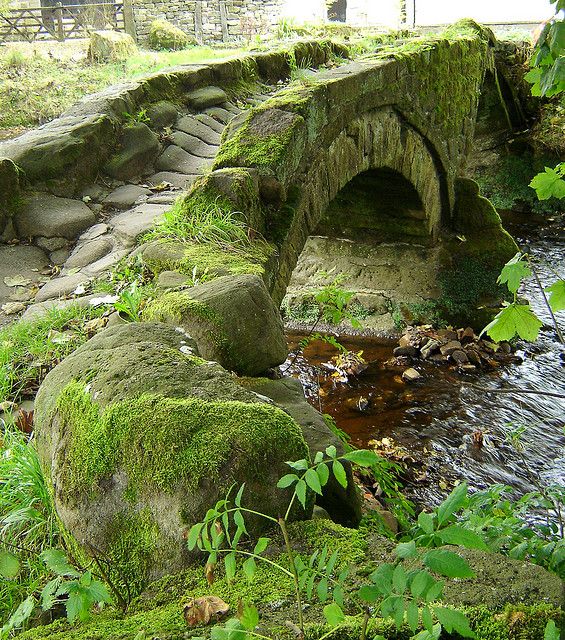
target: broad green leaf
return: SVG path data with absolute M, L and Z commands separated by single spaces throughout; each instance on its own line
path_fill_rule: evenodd
M 65 554 L 61 551 L 57 549 L 45 549 L 40 555 L 40 557 L 46 565 L 48 569 L 57 575 L 61 576 L 76 577 L 80 577 L 80 575 L 75 568 L 71 566 Z
M 419 611 L 416 602 L 412 601 L 407 604 L 406 609 L 406 621 L 412 632 L 415 633 L 418 628 L 419 624 Z
M 2 550 L 0 553 L 0 577 L 9 579 L 14 578 L 18 575 L 20 568 L 20 563 L 16 555 L 6 550 Z
M 536 340 L 540 329 L 543 323 L 532 311 L 529 304 L 525 304 L 511 303 L 502 309 L 497 315 L 492 322 L 486 326 L 481 334 L 485 332 L 496 342 L 508 341 L 517 336 L 525 340 L 532 342 Z
M 47 611 L 53 607 L 57 601 L 57 593 L 62 580 L 62 577 L 57 577 L 46 584 L 42 590 L 40 598 L 41 607 L 43 611 Z
M 304 480 L 301 479 L 296 485 L 295 489 L 297 497 L 303 507 L 306 508 L 306 500 L 307 486 Z
M 395 551 L 396 555 L 400 558 L 404 559 L 405 558 L 411 558 L 417 555 L 416 543 L 413 541 L 404 543 L 400 543 L 396 546 Z
M 565 280 L 559 280 L 554 283 L 546 288 L 546 291 L 550 292 L 549 303 L 553 312 L 557 312 L 565 309 Z
M 32 614 L 35 607 L 35 600 L 32 594 L 22 602 L 20 604 L 12 614 L 4 626 L 0 630 L 0 637 L 7 637 L 12 631 L 21 627 L 28 619 Z
M 405 571 L 402 565 L 398 564 L 395 568 L 393 572 L 392 580 L 392 584 L 394 589 L 397 594 L 401 595 L 405 592 L 407 585 L 408 579 Z
M 514 257 L 505 264 L 497 280 L 498 284 L 506 284 L 510 292 L 515 293 L 519 289 L 522 279 L 531 276 L 532 273 L 528 263 L 524 260 L 522 260 L 522 253 L 517 253 Z
M 235 504 L 237 507 L 241 507 L 241 501 L 242 497 L 245 487 L 245 483 L 243 483 L 238 491 L 234 500 Z
M 426 571 L 422 570 L 415 574 L 412 579 L 410 586 L 410 590 L 414 598 L 418 599 L 425 596 L 425 594 L 429 588 L 435 584 L 435 579 Z
M 437 534 L 445 544 L 449 544 L 466 547 L 472 549 L 478 549 L 488 551 L 489 549 L 485 542 L 479 535 L 472 531 L 456 525 L 453 525 L 437 532 Z
M 430 610 L 428 607 L 424 607 L 421 612 L 422 618 L 422 623 L 425 629 L 431 634 L 434 626 L 433 623 L 433 618 Z
M 322 462 L 324 456 L 323 452 L 319 451 L 317 452 L 316 453 L 313 461 L 313 465 L 314 463 L 316 465 Z
M 197 545 L 200 534 L 203 527 L 203 523 L 198 523 L 193 525 L 190 530 L 187 539 L 187 545 L 189 550 L 193 550 Z
M 304 471 L 309 468 L 308 467 L 308 461 L 304 459 L 293 462 L 291 461 L 287 461 L 286 464 L 292 468 L 297 471 Z
M 320 484 L 322 487 L 326 485 L 329 479 L 329 470 L 327 464 L 321 464 L 316 468 L 316 472 L 318 476 Z
M 369 578 L 384 596 L 390 593 L 392 589 L 392 582 L 394 567 L 391 563 L 387 563 L 380 566 L 380 567 L 370 574 Z
M 530 183 L 529 186 L 535 190 L 539 200 L 545 200 L 554 197 L 561 199 L 565 197 L 565 182 L 559 172 L 549 167 L 545 167 L 545 172 L 540 173 L 535 176 Z
M 432 625 L 430 632 L 427 629 L 420 632 L 411 639 L 413 640 L 439 640 L 442 632 L 442 628 L 440 624 Z
M 339 550 L 335 550 L 331 555 L 326 565 L 326 575 L 331 575 L 335 567 L 337 560 L 339 556 Z
M 90 608 L 92 604 L 92 600 L 88 596 L 86 590 L 77 584 L 75 588 L 70 588 L 68 598 L 65 603 L 66 612 L 68 621 L 71 622 L 78 618 L 81 622 L 88 620 L 90 613 Z
M 259 538 L 255 546 L 254 550 L 254 554 L 259 555 L 264 552 L 268 545 L 270 541 L 270 539 L 268 538 L 262 537 L 260 538 Z
M 424 565 L 434 572 L 447 577 L 454 578 L 470 578 L 476 576 L 467 562 L 464 558 L 453 552 L 442 549 L 435 549 L 426 553 L 423 557 L 423 561 Z
M 427 534 L 432 534 L 434 527 L 434 520 L 433 515 L 422 511 L 418 516 L 418 524 L 423 531 Z
M 241 624 L 245 629 L 252 632 L 259 623 L 259 614 L 257 608 L 251 605 L 244 604 L 239 620 Z
M 340 461 L 336 459 L 332 464 L 332 470 L 335 477 L 338 482 L 343 488 L 347 488 L 348 482 L 346 472 L 344 467 Z
M 336 458 L 337 454 L 337 451 L 335 446 L 333 445 L 331 445 L 327 447 L 325 451 L 327 456 L 331 458 Z
M 434 581 L 434 583 L 427 591 L 425 595 L 425 602 L 432 602 L 440 600 L 443 593 L 444 585 L 444 581 Z
M 434 612 L 438 620 L 448 633 L 456 632 L 460 635 L 466 638 L 476 638 L 475 634 L 469 626 L 469 622 L 466 616 L 460 612 L 455 610 L 443 607 L 435 607 Z
M 340 606 L 334 602 L 325 606 L 323 610 L 324 616 L 326 620 L 330 626 L 334 627 L 342 623 L 345 619 L 345 615 Z
M 544 632 L 544 640 L 560 640 L 560 633 L 556 626 L 555 620 L 549 620 L 546 625 Z
M 372 451 L 359 449 L 351 451 L 343 455 L 342 458 L 360 466 L 369 467 L 373 465 L 378 463 L 381 459 L 376 453 Z
M 235 511 L 234 514 L 234 522 L 237 528 L 242 531 L 242 532 L 247 534 L 247 532 L 244 517 L 241 511 Z
M 319 478 L 317 473 L 314 469 L 310 468 L 305 473 L 304 479 L 308 486 L 317 494 L 322 495 L 321 487 Z
M 235 576 L 236 572 L 236 561 L 235 552 L 231 552 L 225 556 L 224 561 L 226 576 L 228 582 L 231 582 Z
M 457 486 L 441 504 L 437 509 L 437 514 L 438 524 L 441 525 L 448 521 L 450 517 L 456 513 L 465 503 L 467 495 L 467 484 L 464 482 Z
M 254 579 L 256 569 L 256 563 L 254 558 L 250 557 L 244 561 L 242 566 L 244 574 L 249 582 Z
M 317 596 L 321 603 L 323 603 L 327 600 L 328 596 L 328 580 L 324 576 L 319 582 L 317 586 Z
M 369 603 L 373 603 L 377 602 L 381 599 L 382 595 L 381 590 L 376 586 L 367 585 L 363 585 L 358 592 L 358 597 L 362 600 Z
M 99 603 L 111 603 L 112 599 L 110 594 L 105 584 L 100 581 L 96 580 L 92 580 L 89 586 L 88 591 L 89 596 L 94 602 Z
M 287 474 L 280 479 L 277 484 L 278 489 L 279 488 L 286 488 L 290 486 L 299 480 L 299 479 L 298 475 L 294 474 Z
M 334 586 L 332 595 L 335 602 L 341 607 L 343 607 L 344 603 L 344 591 L 342 587 L 338 584 Z

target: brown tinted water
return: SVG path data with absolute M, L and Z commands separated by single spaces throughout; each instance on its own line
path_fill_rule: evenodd
M 414 499 L 430 504 L 437 503 L 457 479 L 466 479 L 471 487 L 482 488 L 494 483 L 511 484 L 520 494 L 533 489 L 532 477 L 565 484 L 565 399 L 518 392 L 497 394 L 497 390 L 523 389 L 556 392 L 565 395 L 565 350 L 555 337 L 547 310 L 534 282 L 528 282 L 521 293 L 531 301 L 532 308 L 546 323 L 536 344 L 518 343 L 517 355 L 523 360 L 520 364 L 508 364 L 491 373 L 461 374 L 454 368 L 419 361 L 413 365 L 423 376 L 417 383 L 409 385 L 402 381 L 401 374 L 406 367 L 391 363 L 396 342 L 365 338 L 340 338 L 341 344 L 354 351 L 362 351 L 369 367 L 357 377 L 352 377 L 347 384 L 334 383 L 330 371 L 325 366 L 337 352 L 333 347 L 320 341 L 311 344 L 286 372 L 301 378 L 308 400 L 323 412 L 330 414 L 357 446 L 366 446 L 371 440 L 388 438 L 393 446 L 399 445 L 421 464 L 420 482 L 407 489 Z M 531 253 L 559 271 L 565 271 L 565 241 L 538 239 L 529 244 Z M 523 449 L 520 454 L 507 441 L 512 430 L 521 426 L 527 427 L 522 437 Z M 539 265 L 541 282 L 550 283 L 553 277 L 549 266 Z M 293 351 L 304 334 L 289 333 L 287 338 Z M 561 325 L 565 327 L 565 312 L 559 314 Z M 524 234 L 523 227 L 513 231 Z

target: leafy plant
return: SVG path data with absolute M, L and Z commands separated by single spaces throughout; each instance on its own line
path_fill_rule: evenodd
M 127 126 L 132 126 L 136 124 L 145 123 L 151 122 L 149 117 L 148 117 L 146 109 L 141 109 L 136 113 L 132 114 L 127 112 L 123 112 L 123 116 Z
M 119 295 L 119 299 L 114 303 L 114 307 L 119 313 L 124 315 L 128 321 L 133 322 L 140 321 L 142 305 L 144 298 L 143 288 L 138 287 L 135 283 L 128 289 L 123 289 Z
M 438 639 L 442 628 L 469 638 L 475 637 L 466 617 L 458 611 L 436 604 L 441 598 L 444 582 L 433 577 L 432 572 L 449 577 L 466 578 L 474 575 L 466 561 L 456 553 L 443 549 L 431 549 L 420 555 L 414 540 L 399 544 L 395 549 L 396 561 L 382 565 L 368 577 L 370 582 L 351 592 L 345 585 L 350 572 L 348 567 L 341 568 L 338 550 L 331 553 L 326 545 L 305 558 L 295 553 L 286 523 L 297 501 L 305 509 L 311 494 L 321 495 L 332 474 L 344 489 L 348 482 L 343 460 L 368 468 L 376 463 L 377 453 L 365 450 L 354 450 L 339 456 L 332 445 L 323 452 L 318 452 L 311 463 L 306 459 L 287 463 L 293 470 L 281 478 L 276 486 L 282 489 L 293 489 L 285 515 L 277 518 L 241 506 L 244 486 L 240 487 L 232 503 L 228 495 L 209 510 L 204 520 L 192 527 L 188 535 L 188 548 L 207 552 L 206 575 L 212 581 L 215 567 L 222 558 L 227 580 L 234 580 L 238 570 L 238 557 L 244 558 L 240 568 L 247 579 L 253 579 L 258 562 L 264 562 L 284 574 L 294 586 L 299 633 L 304 635 L 303 600 L 316 597 L 324 606 L 323 612 L 331 631 L 322 637 L 327 637 L 346 622 L 346 610 L 353 606 L 362 622 L 361 639 L 365 638 L 368 621 L 375 614 L 393 620 L 398 629 L 406 622 L 415 635 L 421 620 L 424 630 L 413 637 L 422 640 Z M 231 640 L 239 638 L 266 637 L 255 632 L 260 615 L 252 605 L 241 608 L 240 616 L 212 629 L 213 640 Z M 243 542 L 247 533 L 245 517 L 261 518 L 278 528 L 284 541 L 286 563 L 266 553 L 271 541 L 265 537 L 259 538 L 252 549 Z M 444 526 L 460 505 L 460 491 L 445 502 L 437 523 Z M 422 560 L 424 569 L 405 568 L 404 561 Z M 374 640 L 383 640 L 381 635 Z
M 564 339 L 554 314 L 558 311 L 565 309 L 565 280 L 559 279 L 543 290 L 530 256 L 525 253 L 519 252 L 505 264 L 497 280 L 498 284 L 505 284 L 513 295 L 514 299 L 512 303 L 506 303 L 503 308 L 483 330 L 481 334 L 486 332 L 494 341 L 498 342 L 512 339 L 517 336 L 525 340 L 532 341 L 536 340 L 543 323 L 532 310 L 528 302 L 522 302 L 518 300 L 517 293 L 523 279 L 534 275 L 539 288 L 553 321 L 556 333 L 561 342 L 565 343 Z M 546 291 L 550 294 L 548 298 Z

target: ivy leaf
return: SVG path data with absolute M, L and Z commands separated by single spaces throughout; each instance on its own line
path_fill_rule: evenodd
M 489 550 L 483 539 L 479 535 L 472 531 L 456 525 L 453 525 L 444 529 L 440 530 L 437 534 L 445 544 L 457 545 L 472 549 Z
M 438 620 L 448 633 L 455 631 L 460 635 L 466 638 L 475 638 L 476 636 L 472 629 L 470 628 L 468 619 L 465 615 L 458 611 L 443 607 L 435 607 L 434 612 Z
M 340 606 L 336 603 L 332 603 L 325 606 L 323 610 L 324 616 L 326 620 L 330 626 L 335 627 L 342 623 L 345 619 L 345 615 Z
M 535 176 L 530 183 L 529 186 L 535 190 L 539 200 L 546 200 L 552 197 L 560 198 L 565 198 L 565 181 L 560 174 L 556 170 L 549 167 L 545 167 L 545 172 L 540 173 Z
M 12 553 L 3 549 L 0 553 L 0 576 L 9 579 L 14 578 L 18 575 L 20 568 L 20 563 L 17 557 Z
M 546 291 L 550 292 L 549 303 L 553 312 L 556 312 L 565 309 L 565 280 L 559 280 L 554 283 L 546 288 Z
M 530 308 L 529 304 L 524 304 L 512 303 L 503 308 L 492 321 L 482 330 L 481 335 L 486 332 L 495 342 L 507 341 L 517 336 L 527 341 L 532 342 L 536 340 L 543 323 L 539 319 Z
M 423 557 L 423 561 L 424 565 L 434 572 L 447 577 L 454 578 L 470 578 L 476 575 L 464 558 L 453 552 L 442 549 L 435 549 L 426 553 Z
M 531 276 L 531 270 L 528 264 L 521 258 L 523 257 L 521 253 L 517 253 L 514 257 L 505 264 L 497 280 L 498 284 L 506 284 L 510 292 L 516 293 L 520 285 L 523 278 Z

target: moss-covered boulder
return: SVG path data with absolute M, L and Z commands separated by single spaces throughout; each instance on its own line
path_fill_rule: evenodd
M 196 44 L 196 41 L 183 31 L 169 22 L 163 19 L 157 19 L 151 23 L 149 32 L 148 41 L 150 48 L 156 50 L 180 50 Z
M 287 346 L 280 314 L 269 294 L 262 279 L 258 275 L 246 274 L 245 275 L 220 277 L 185 291 L 166 293 L 147 306 L 144 318 L 182 326 L 195 340 L 202 357 L 219 362 L 224 367 L 243 375 L 257 375 L 285 361 L 287 354 Z
M 115 581 L 131 592 L 139 592 L 149 579 L 179 571 L 191 561 L 184 538 L 191 525 L 203 518 L 208 508 L 225 495 L 232 485 L 246 482 L 245 503 L 250 507 L 275 517 L 286 508 L 289 494 L 276 488 L 277 479 L 285 473 L 285 461 L 303 458 L 309 453 L 299 425 L 285 413 L 240 386 L 220 365 L 197 358 L 194 343 L 183 331 L 157 323 L 135 323 L 114 327 L 99 334 L 52 370 L 39 390 L 35 407 L 37 445 L 43 468 L 50 480 L 57 513 L 79 555 L 93 553 L 108 560 Z M 249 521 L 248 530 L 253 537 L 262 531 L 260 521 Z M 300 509 L 293 516 L 309 516 Z
M 123 62 L 138 52 L 137 46 L 132 36 L 126 33 L 109 30 L 95 31 L 90 34 L 90 39 L 88 51 L 88 58 L 93 61 L 98 63 L 113 62 Z

